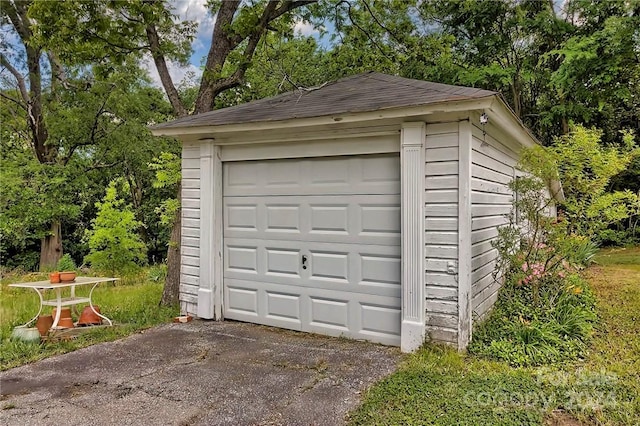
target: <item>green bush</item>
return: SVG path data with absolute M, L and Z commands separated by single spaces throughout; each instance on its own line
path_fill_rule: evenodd
M 515 179 L 510 186 L 519 195 L 514 202 L 514 211 L 518 212 L 519 225 L 500 228 L 498 237 L 493 244 L 500 255 L 494 278 L 504 282 L 495 305 L 488 318 L 475 329 L 469 349 L 471 353 L 505 361 L 512 365 L 527 366 L 556 363 L 580 357 L 586 349 L 597 319 L 595 311 L 595 300 L 586 282 L 578 275 L 578 271 L 591 262 L 598 248 L 588 238 L 567 233 L 571 225 L 568 221 L 558 220 L 546 214 L 549 201 L 545 194 L 546 184 L 541 179 L 532 176 Z M 516 218 L 512 216 L 512 226 Z
M 575 272 L 562 279 L 544 280 L 538 289 L 538 293 L 534 294 L 534 287 L 520 285 L 512 279 L 505 282 L 495 306 L 487 319 L 474 330 L 473 340 L 469 348 L 470 353 L 505 361 L 514 366 L 528 366 L 557 363 L 578 358 L 582 356 L 594 331 L 594 325 L 597 319 L 595 311 L 595 300 L 586 282 L 579 277 Z
M 73 271 L 77 269 L 77 267 L 71 256 L 68 253 L 63 255 L 61 259 L 58 261 L 57 268 L 58 271 Z
M 135 215 L 130 205 L 118 196 L 120 192 L 125 193 L 128 189 L 128 184 L 118 179 L 111 182 L 108 187 L 103 202 L 95 204 L 98 209 L 97 217 L 91 221 L 91 229 L 86 232 L 90 253 L 85 257 L 85 261 L 90 264 L 95 270 L 108 273 L 110 275 L 135 273 L 146 261 L 146 247 L 136 230 L 143 225 L 135 219 Z
M 167 272 L 167 266 L 164 262 L 160 264 L 157 264 L 150 267 L 147 274 L 148 281 L 155 282 L 164 283 L 166 278 Z

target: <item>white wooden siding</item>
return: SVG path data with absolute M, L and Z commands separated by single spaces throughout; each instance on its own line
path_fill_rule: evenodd
M 508 186 L 515 174 L 515 168 L 519 156 L 507 146 L 507 141 L 498 142 L 489 127 L 486 134 L 474 123 L 473 127 L 471 200 L 472 204 L 472 230 L 471 234 L 472 250 L 472 314 L 475 320 L 483 318 L 496 300 L 501 282 L 501 277 L 496 277 L 494 273 L 498 255 L 497 251 L 492 245 L 498 234 L 498 228 L 509 223 L 508 215 L 512 208 L 513 192 Z
M 200 216 L 200 143 L 184 143 L 182 151 L 182 192 L 181 255 L 180 294 L 180 304 L 182 313 L 197 314 L 200 256 L 199 257 Z
M 425 179 L 425 255 L 426 317 L 427 335 L 431 340 L 436 341 L 457 344 L 458 314 L 458 285 L 454 274 L 449 273 L 449 266 L 456 264 L 458 257 L 458 143 L 458 121 L 427 125 Z

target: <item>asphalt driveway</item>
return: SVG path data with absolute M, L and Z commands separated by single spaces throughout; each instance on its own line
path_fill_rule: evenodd
M 115 342 L 101 344 L 0 373 L 0 425 L 84 425 L 88 424 L 105 425 L 171 424 L 178 425 L 331 425 L 344 423 L 345 414 L 359 403 L 361 392 L 371 384 L 394 370 L 400 358 L 399 349 L 360 342 L 285 331 L 243 323 L 194 321 L 187 324 L 167 324 Z

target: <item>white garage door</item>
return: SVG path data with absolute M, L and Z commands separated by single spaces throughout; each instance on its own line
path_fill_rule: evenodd
M 368 340 L 395 345 L 400 343 L 400 176 L 398 155 L 361 156 L 284 160 L 232 162 L 224 164 L 224 314 L 226 318 L 310 332 Z

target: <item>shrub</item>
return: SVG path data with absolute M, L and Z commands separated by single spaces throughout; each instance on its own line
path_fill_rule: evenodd
M 578 125 L 572 128 L 569 134 L 557 139 L 550 150 L 558 167 L 560 180 L 563 184 L 566 200 L 563 206 L 570 225 L 570 230 L 603 241 L 601 233 L 614 224 L 623 224 L 640 211 L 640 200 L 637 194 L 629 190 L 620 190 L 610 191 L 611 179 L 627 168 L 635 156 L 640 154 L 632 132 L 622 132 L 623 145 L 619 147 L 606 146 L 601 142 L 602 132 L 595 129 L 588 129 Z
M 157 264 L 150 267 L 147 274 L 149 281 L 154 282 L 164 283 L 166 278 L 167 272 L 167 266 L 164 262 L 160 264 Z
M 476 328 L 469 351 L 475 354 L 505 361 L 515 366 L 525 366 L 555 363 L 580 357 L 587 347 L 596 319 L 594 298 L 586 282 L 578 275 L 578 271 L 591 262 L 598 248 L 588 238 L 568 233 L 566 221 L 556 219 L 546 214 L 549 201 L 545 195 L 546 184 L 534 175 L 513 180 L 511 187 L 519 195 L 514 202 L 514 211 L 518 213 L 520 221 L 517 227 L 514 215 L 510 216 L 512 226 L 500 228 L 498 237 L 493 244 L 500 256 L 494 275 L 495 279 L 504 281 L 496 303 L 486 320 Z
M 146 247 L 136 231 L 142 224 L 137 221 L 130 205 L 118 196 L 118 186 L 122 185 L 123 189 L 127 189 L 127 184 L 117 180 L 110 182 L 102 203 L 95 203 L 98 210 L 97 217 L 91 221 L 92 227 L 86 234 L 91 252 L 84 258 L 95 270 L 107 272 L 111 275 L 132 273 L 136 271 L 140 265 L 146 261 Z
M 511 280 L 506 282 L 490 315 L 475 331 L 469 351 L 475 354 L 505 361 L 512 365 L 527 366 L 556 363 L 580 357 L 586 349 L 593 330 L 596 319 L 594 298 L 587 284 L 577 274 L 573 273 L 561 280 L 544 280 L 535 296 L 532 286 L 522 286 Z
M 73 271 L 77 269 L 77 267 L 74 261 L 71 256 L 68 253 L 63 255 L 61 259 L 58 262 L 57 267 L 58 271 Z

